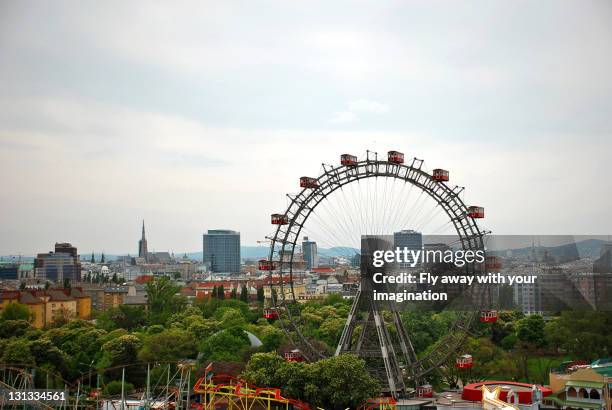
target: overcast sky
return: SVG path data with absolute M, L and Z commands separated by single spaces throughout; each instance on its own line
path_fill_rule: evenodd
M 466 201 L 487 207 L 485 227 L 498 234 L 612 234 L 610 161 L 612 152 L 612 3 L 608 1 L 378 1 L 110 2 L 31 2 L 4 0 L 0 8 L 0 254 L 31 254 L 51 250 L 55 241 L 71 241 L 81 252 L 136 253 L 142 218 L 146 220 L 150 250 L 199 251 L 205 229 L 226 228 L 242 231 L 243 244 L 253 244 L 270 232 L 269 214 L 286 207 L 285 193 L 295 192 L 298 177 L 318 174 L 322 162 L 337 163 L 339 153 L 397 149 L 426 160 L 430 166 L 451 169 L 453 182 L 466 187 Z

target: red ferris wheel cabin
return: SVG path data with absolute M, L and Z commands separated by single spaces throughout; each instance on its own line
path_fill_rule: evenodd
M 346 166 L 356 166 L 357 164 L 357 157 L 349 154 L 342 154 L 340 159 L 341 165 Z
M 275 309 L 277 308 L 266 308 L 263 310 L 263 314 L 264 318 L 272 320 L 280 318 L 277 310 Z
M 434 169 L 432 175 L 432 179 L 436 181 L 449 181 L 449 171 L 442 169 Z
M 258 269 L 264 271 L 271 271 L 276 269 L 276 263 L 272 261 L 270 261 L 266 259 L 262 259 L 258 261 Z
M 467 369 L 472 367 L 473 365 L 473 360 L 472 356 L 468 354 L 464 354 L 464 355 L 457 357 L 455 367 L 461 369 Z
M 301 177 L 300 180 L 300 187 L 303 188 L 318 188 L 319 186 L 318 180 L 316 178 L 308 177 Z
M 497 321 L 498 315 L 497 311 L 495 310 L 485 310 L 480 312 L 480 321 L 484 323 L 493 323 Z
M 396 151 L 388 151 L 388 162 L 399 164 L 403 164 L 404 162 L 404 154 L 400 152 Z
M 483 207 L 475 206 L 469 206 L 467 215 L 471 218 L 484 218 L 485 216 Z
M 271 224 L 276 225 L 285 225 L 289 223 L 289 220 L 287 215 L 275 213 L 271 215 Z
M 294 349 L 290 351 L 285 351 L 284 356 L 285 361 L 290 362 L 301 362 L 305 360 L 299 349 Z
M 426 385 L 418 386 L 416 388 L 416 397 L 425 398 L 432 398 L 433 396 L 433 389 L 431 385 L 427 384 Z

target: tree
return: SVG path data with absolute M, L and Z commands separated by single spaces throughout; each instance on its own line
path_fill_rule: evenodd
M 224 287 L 225 286 L 221 285 L 217 288 L 217 297 L 218 299 L 223 300 L 225 297 L 225 292 Z
M 242 375 L 245 380 L 258 386 L 262 386 L 281 387 L 283 381 L 277 374 L 279 370 L 285 363 L 284 359 L 275 352 L 271 352 L 267 353 L 256 353 L 252 355 L 246 366 L 245 370 Z
M 464 383 L 489 379 L 498 380 L 510 380 L 516 377 L 518 370 L 514 362 L 509 354 L 497 346 L 488 338 L 469 338 L 464 349 L 473 356 L 474 366 L 467 371 L 461 370 L 461 378 Z
M 121 328 L 128 330 L 132 330 L 146 325 L 146 313 L 143 307 L 138 306 L 120 305 L 110 309 L 99 314 L 97 318 L 99 327 L 109 331 L 114 329 Z
M 230 293 L 230 298 L 235 299 L 237 299 L 237 288 L 235 287 L 233 287 Z
M 66 289 L 70 289 L 71 287 L 71 282 L 69 278 L 64 278 L 63 281 L 63 288 Z
M 43 367 L 50 367 L 61 371 L 65 370 L 67 358 L 63 351 L 56 346 L 47 338 L 39 338 L 31 342 L 29 346 L 32 355 L 37 365 Z
M 424 351 L 438 340 L 449 328 L 452 318 L 430 312 L 412 312 L 408 311 L 401 314 L 402 320 L 411 339 L 416 353 L 420 353 Z
M 224 307 L 217 310 L 215 317 L 221 324 L 223 328 L 243 327 L 246 323 L 245 317 L 240 310 L 228 307 Z
M 31 312 L 26 305 L 18 303 L 9 303 L 6 307 L 0 314 L 0 319 L 5 320 L 19 320 L 30 321 L 32 318 Z
M 193 359 L 197 354 L 196 344 L 192 335 L 189 331 L 173 328 L 149 336 L 145 338 L 143 347 L 139 353 L 139 358 L 145 362 L 160 361 L 176 361 L 180 359 Z
M 248 291 L 247 286 L 243 284 L 241 288 L 240 296 L 240 300 L 246 303 L 248 303 Z
M 544 328 L 545 324 L 542 316 L 534 314 L 520 320 L 517 325 L 517 337 L 519 341 L 533 345 L 537 347 L 541 347 L 545 345 L 546 341 L 544 335 Z
M 257 301 L 263 303 L 265 299 L 265 296 L 263 287 L 258 287 L 257 290 Z
M 546 323 L 545 328 L 546 340 L 549 345 L 557 351 L 563 353 L 567 353 L 576 359 L 591 360 L 601 357 L 608 357 L 612 352 L 612 337 L 610 333 L 612 326 L 612 312 L 596 311 L 563 311 L 561 316 Z
M 235 327 L 236 328 L 227 329 L 217 333 L 204 340 L 200 347 L 200 351 L 204 360 L 209 360 L 238 361 L 242 360 L 242 353 L 251 346 L 249 340 L 246 334 L 241 328 Z
M 122 390 L 122 384 L 121 380 L 113 380 L 105 385 L 103 389 L 103 394 L 107 396 L 115 396 L 120 395 L 123 389 L 124 394 L 127 394 L 134 390 L 134 385 L 130 383 L 125 383 Z
M 356 408 L 368 398 L 377 396 L 381 391 L 378 382 L 370 376 L 363 360 L 353 355 L 344 354 L 315 362 L 309 366 L 309 381 L 305 387 L 305 395 L 308 402 L 327 409 L 335 409 Z
M 25 365 L 34 365 L 35 361 L 30 350 L 30 344 L 27 340 L 19 339 L 10 340 L 4 349 L 2 356 L 0 357 L 2 364 Z
M 267 330 L 263 333 L 261 337 L 262 345 L 262 349 L 268 352 L 277 350 L 285 341 L 285 337 L 283 332 L 281 330 L 277 329 L 272 326 L 268 326 L 269 330 Z
M 285 362 L 277 353 L 255 353 L 250 359 L 243 374 L 246 380 L 257 385 L 281 388 L 286 395 L 307 401 L 319 407 L 335 409 L 356 408 L 368 398 L 380 394 L 378 382 L 369 375 L 363 360 L 353 355 L 345 354 L 321 360 L 312 364 Z
M 186 300 L 182 297 L 176 295 L 181 288 L 174 284 L 169 278 L 165 276 L 146 283 L 147 298 L 147 302 L 152 323 L 163 323 L 174 313 L 181 311 L 186 305 Z
M 118 337 L 107 342 L 102 345 L 102 356 L 98 364 L 98 370 L 106 370 L 105 377 L 112 379 L 117 379 L 121 377 L 121 369 L 117 366 L 121 366 L 138 363 L 138 352 L 144 343 L 135 335 L 127 334 Z M 126 379 L 133 381 L 141 381 L 143 376 L 142 371 L 138 366 L 130 366 L 125 368 L 126 372 Z
M 317 330 L 318 339 L 323 341 L 329 346 L 334 346 L 339 339 L 345 325 L 346 320 L 344 318 L 336 317 L 330 317 L 328 316 L 321 324 Z

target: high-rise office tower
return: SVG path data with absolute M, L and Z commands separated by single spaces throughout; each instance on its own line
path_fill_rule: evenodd
M 50 281 L 61 282 L 66 279 L 77 282 L 81 280 L 81 265 L 79 256 L 77 252 L 77 248 L 68 243 L 55 243 L 55 252 L 41 253 L 37 255 L 34 264 L 34 270 L 37 278 Z
M 394 233 L 394 248 L 399 248 L 403 249 L 406 248 L 409 250 L 421 250 L 423 243 L 422 237 L 422 233 L 412 230 L 402 230 Z M 400 263 L 399 266 L 401 268 L 405 268 L 409 267 L 410 263 Z
M 212 273 L 239 273 L 241 264 L 240 243 L 240 233 L 232 230 L 209 230 L 203 236 L 203 262 L 208 265 Z
M 310 241 L 306 235 L 303 239 L 302 245 L 303 257 L 306 264 L 306 269 L 311 270 L 309 269 L 317 268 L 319 264 L 319 261 L 317 253 L 317 243 L 314 241 Z

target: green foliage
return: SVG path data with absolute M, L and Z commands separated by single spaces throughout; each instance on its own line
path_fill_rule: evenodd
M 190 307 L 181 312 L 171 316 L 167 323 L 167 328 L 178 328 L 188 331 L 196 341 L 200 341 L 210 336 L 221 329 L 220 322 L 214 319 L 208 319 L 203 317 L 202 312 L 199 307 Z
M 246 324 L 246 320 L 241 311 L 236 309 L 227 307 L 222 308 L 218 309 L 215 315 L 216 319 L 220 322 L 222 327 L 226 329 L 236 327 L 241 327 Z
M 452 313 L 438 314 L 431 312 L 422 312 L 408 311 L 401 313 L 402 320 L 407 332 L 411 335 L 411 339 L 414 348 L 417 354 L 424 352 L 445 334 L 449 329 L 454 318 Z
M 242 285 L 240 295 L 240 300 L 243 302 L 247 303 L 248 301 L 248 290 L 246 285 Z
M 137 306 L 119 305 L 118 307 L 114 307 L 98 315 L 97 320 L 100 327 L 108 331 L 120 328 L 131 330 L 139 328 L 146 325 L 146 313 L 143 307 Z
M 164 276 L 151 281 L 146 284 L 148 311 L 150 324 L 162 324 L 166 322 L 169 317 L 173 314 L 181 311 L 185 308 L 187 303 L 184 297 L 177 295 L 181 287 L 172 282 L 168 277 Z
M 346 321 L 344 318 L 330 316 L 323 320 L 319 327 L 317 331 L 318 339 L 324 342 L 329 346 L 335 346 L 338 342 Z
M 28 321 L 24 320 L 2 320 L 0 323 L 0 338 L 7 339 L 13 337 L 21 337 L 25 335 L 28 330 L 32 329 L 31 325 Z
M 122 376 L 120 366 L 138 363 L 138 352 L 144 343 L 135 335 L 127 334 L 108 341 L 102 345 L 102 356 L 98 363 L 98 369 L 105 371 L 104 375 L 106 379 L 116 379 Z M 126 380 L 142 382 L 143 373 L 141 368 L 134 366 L 126 367 Z
M 246 351 L 250 347 L 250 343 L 248 337 L 241 328 L 236 327 L 221 331 L 209 337 L 202 342 L 200 349 L 204 360 L 210 361 L 214 360 L 235 361 L 240 361 Z
M 507 322 L 502 320 L 498 316 L 498 321 L 494 323 L 490 324 L 491 334 L 491 339 L 494 343 L 499 344 L 506 338 L 510 336 L 514 336 L 515 330 L 515 322 Z
M 3 310 L 0 314 L 0 320 L 21 320 L 30 322 L 29 321 L 33 318 L 27 306 L 19 303 L 9 303 Z
M 506 350 L 510 350 L 514 348 L 518 340 L 518 338 L 515 333 L 511 333 L 504 337 L 500 342 L 500 346 Z
M 243 376 L 246 380 L 259 386 L 269 386 L 282 388 L 286 395 L 306 401 L 319 407 L 330 409 L 344 409 L 348 407 L 355 408 L 369 398 L 379 394 L 379 384 L 367 372 L 364 361 L 352 355 L 342 355 L 329 358 L 310 364 L 285 362 L 281 357 L 274 353 L 257 353 L 252 356 L 247 365 Z
M 545 327 L 546 340 L 550 346 L 558 352 L 567 354 L 576 359 L 581 359 L 589 361 L 602 357 L 609 357 L 612 350 L 612 312 L 578 311 L 563 312 L 559 317 L 548 322 Z
M 147 330 L 147 334 L 157 334 L 163 332 L 165 329 L 166 328 L 162 325 L 150 325 Z
M 103 394 L 109 396 L 117 396 L 121 394 L 122 390 L 122 384 L 121 380 L 115 380 L 106 384 L 103 389 Z M 124 383 L 124 394 L 128 395 L 127 394 L 134 390 L 133 384 L 129 383 Z
M 310 375 L 310 383 L 306 385 L 306 397 L 310 403 L 328 409 L 343 409 L 349 407 L 356 407 L 362 403 L 368 398 L 378 395 L 380 388 L 377 381 L 371 377 L 367 371 L 363 360 L 352 355 L 340 355 L 318 361 L 311 365 Z
M 510 355 L 502 349 L 493 344 L 490 339 L 484 338 L 475 339 L 471 337 L 466 344 L 465 351 L 469 352 L 473 355 L 474 366 L 466 372 L 466 376 L 464 382 L 484 380 L 512 380 L 517 373 L 517 367 L 514 361 Z
M 283 380 L 277 376 L 278 371 L 285 363 L 284 359 L 274 352 L 270 352 L 268 353 L 257 353 L 251 356 L 242 375 L 245 380 L 258 386 L 277 387 L 281 387 L 283 383 Z
M 544 336 L 544 326 L 545 324 L 543 318 L 539 315 L 530 315 L 518 321 L 517 328 L 517 337 L 519 341 L 541 347 L 545 345 L 546 343 Z
M 45 367 L 60 370 L 65 370 L 65 364 L 67 360 L 66 354 L 56 346 L 47 338 L 41 338 L 30 342 L 29 348 L 35 362 L 39 366 L 48 365 Z
M 263 303 L 265 300 L 265 295 L 263 287 L 258 287 L 257 290 L 257 301 Z
M 1 358 L 1 362 L 4 364 L 23 365 L 34 365 L 35 361 L 30 349 L 30 342 L 22 339 L 11 339 L 4 348 Z
M 196 357 L 197 353 L 196 343 L 191 332 L 177 328 L 173 328 L 159 333 L 147 336 L 144 341 L 144 344 L 139 354 L 139 358 L 143 361 L 147 362 L 160 361 L 176 361 L 180 359 L 192 359 Z
M 261 340 L 262 342 L 262 349 L 267 352 L 274 351 L 281 347 L 285 342 L 285 337 L 284 333 L 280 330 L 270 326 L 268 326 L 266 331 L 262 332 Z

